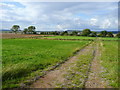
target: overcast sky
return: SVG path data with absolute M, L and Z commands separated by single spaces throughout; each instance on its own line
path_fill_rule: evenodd
M 18 1 L 20 2 L 0 2 L 0 12 L 2 12 L 0 15 L 0 24 L 2 21 L 2 27 L 0 27 L 0 29 L 9 29 L 15 24 L 20 25 L 21 29 L 27 28 L 28 26 L 33 25 L 35 26 L 37 31 L 50 30 L 58 30 L 77 29 L 81 30 L 82 29 L 88 28 L 92 30 L 117 30 L 118 28 L 118 3 L 116 2 L 43 2 L 22 2 Z

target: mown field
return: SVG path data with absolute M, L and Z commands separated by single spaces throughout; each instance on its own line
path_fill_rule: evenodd
M 55 39 L 72 39 L 85 40 L 95 40 L 97 37 L 91 37 L 79 36 L 45 36 L 47 37 L 42 37 L 42 38 Z M 119 40 L 119 38 L 115 37 L 98 37 L 99 38 L 102 40 Z
M 0 38 L 5 39 L 18 38 L 30 38 L 37 37 L 50 36 L 55 36 L 53 35 L 41 35 L 29 34 L 21 34 L 17 33 L 19 34 L 9 33 L 0 33 L 2 37 L 0 37 Z
M 117 88 L 118 86 L 118 42 L 116 41 L 102 41 L 103 44 L 103 48 L 100 50 L 102 50 L 101 57 L 101 64 L 104 68 L 104 70 L 101 74 L 102 77 L 106 79 L 109 83 L 110 86 L 115 87 Z
M 81 39 L 79 40 L 84 39 L 86 39 L 91 40 L 89 39 L 93 40 L 97 38 L 95 37 L 90 37 L 78 36 L 48 36 L 44 38 L 58 39 Z
M 41 71 L 48 69 L 48 67 L 50 67 L 60 62 L 62 62 L 74 54 L 74 52 L 82 48 L 91 41 L 65 41 L 49 40 L 31 39 L 3 39 L 2 42 L 2 72 L 3 84 L 3 88 L 16 87 L 18 87 L 20 82 L 24 82 L 27 79 L 33 76 L 34 77 L 35 75 L 39 75 Z M 28 78 L 25 78 L 26 77 Z

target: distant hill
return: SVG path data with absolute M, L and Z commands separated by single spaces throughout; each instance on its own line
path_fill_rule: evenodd
M 0 29 L 0 32 L 5 33 L 13 33 L 12 30 L 6 29 Z M 18 31 L 21 32 L 21 30 Z
M 116 30 L 112 31 L 106 30 L 108 32 L 118 33 L 120 31 Z M 65 30 L 68 31 L 83 31 L 81 30 Z M 101 32 L 101 30 L 93 30 L 96 32 Z M 92 29 L 91 31 L 93 31 Z
M 111 33 L 116 34 L 120 31 L 106 31 L 109 32 L 113 32 Z M 95 31 L 99 33 L 102 31 Z
M 116 34 L 120 31 L 109 31 L 105 30 L 108 32 L 113 32 L 111 33 Z M 69 32 L 76 31 L 83 31 L 81 30 L 65 30 Z M 96 31 L 94 32 L 100 33 L 102 31 Z M 91 29 L 91 31 L 92 31 L 92 30 Z
M 81 30 L 65 30 L 69 32 L 76 31 L 83 31 Z
M 0 29 L 0 32 L 11 32 L 11 30 L 7 29 Z M 111 31 L 107 30 L 109 31 L 105 30 L 108 32 L 113 32 L 111 33 L 116 34 L 120 31 L 115 30 L 117 31 Z M 69 32 L 76 31 L 80 31 L 81 32 L 83 30 L 71 30 L 67 29 L 69 30 L 64 30 Z M 38 32 L 54 32 L 52 31 L 35 31 Z M 97 30 L 94 32 L 100 33 L 101 31 L 100 29 L 99 31 Z M 62 32 L 64 31 L 60 31 L 58 32 Z M 21 30 L 20 29 L 20 31 L 21 31 Z M 92 30 L 91 29 L 91 31 L 92 31 Z
M 108 31 L 111 32 L 114 34 L 116 34 L 120 31 Z
M 0 33 L 12 33 L 12 31 L 7 29 L 2 29 L 1 28 Z
M 4 29 L 0 29 L 0 31 L 10 31 L 12 30 Z

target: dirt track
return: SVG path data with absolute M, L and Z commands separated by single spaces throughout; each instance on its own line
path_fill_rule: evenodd
M 108 86 L 108 82 L 107 82 L 100 77 L 100 73 L 102 69 L 101 65 L 100 64 L 100 54 L 101 56 L 100 49 L 100 43 L 97 42 L 97 44 L 95 44 L 95 46 L 92 44 L 89 45 L 80 51 L 74 56 L 70 58 L 70 59 L 60 66 L 54 70 L 49 72 L 43 77 L 38 80 L 31 85 L 30 88 L 56 88 L 57 86 L 57 84 L 65 84 L 66 80 L 67 79 L 63 76 L 69 74 L 67 71 L 70 69 L 73 69 L 71 68 L 75 67 L 76 62 L 80 59 L 77 58 L 81 55 L 89 53 L 87 52 L 91 52 L 95 51 L 94 57 L 92 63 L 91 61 L 91 65 L 90 70 L 88 74 L 88 78 L 87 78 L 84 80 L 83 81 L 85 85 L 84 84 L 85 88 L 107 88 L 105 87 L 111 88 L 109 87 Z
M 86 53 L 91 51 L 92 52 L 93 47 L 94 46 L 90 45 L 86 47 L 79 52 L 74 56 L 67 61 L 59 67 L 56 69 L 48 73 L 43 77 L 38 80 L 29 87 L 34 88 L 53 88 L 57 87 L 57 84 L 60 83 L 64 83 L 65 80 L 64 75 L 69 73 L 66 72 L 68 71 L 67 70 L 73 67 L 75 65 L 71 63 L 74 63 L 79 60 L 79 58 L 78 60 L 79 55 L 86 54 L 88 54 Z
M 106 81 L 102 78 L 101 77 L 100 75 L 103 70 L 103 68 L 100 64 L 100 55 L 101 57 L 100 47 L 103 46 L 99 44 L 101 43 L 97 43 L 95 49 L 96 49 L 95 52 L 95 56 L 92 63 L 91 62 L 91 66 L 88 78 L 86 84 L 85 82 L 85 87 L 88 88 L 107 88 L 105 87 L 109 88 L 111 87 L 108 87 L 108 82 Z

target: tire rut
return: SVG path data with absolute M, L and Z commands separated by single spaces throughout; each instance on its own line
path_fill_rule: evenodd
M 100 64 L 100 56 L 101 58 L 100 45 L 102 43 L 99 43 L 99 39 L 96 44 L 95 51 L 95 56 L 91 64 L 91 66 L 89 74 L 86 82 L 85 83 L 85 88 L 107 88 L 105 87 L 110 88 L 108 85 L 108 82 L 106 81 L 102 78 L 101 77 L 100 75 L 102 71 L 102 66 Z
M 91 51 L 93 49 L 93 45 L 91 44 L 87 46 L 83 49 L 79 51 L 76 55 L 72 57 L 67 61 L 60 66 L 54 70 L 49 72 L 41 78 L 35 82 L 29 87 L 32 88 L 54 88 L 58 86 L 55 84 L 60 83 L 64 83 L 65 81 L 64 75 L 69 73 L 66 71 L 69 70 L 71 67 L 72 69 L 74 65 L 71 63 L 74 63 L 79 60 L 78 57 L 82 54 L 87 54 L 87 52 Z

